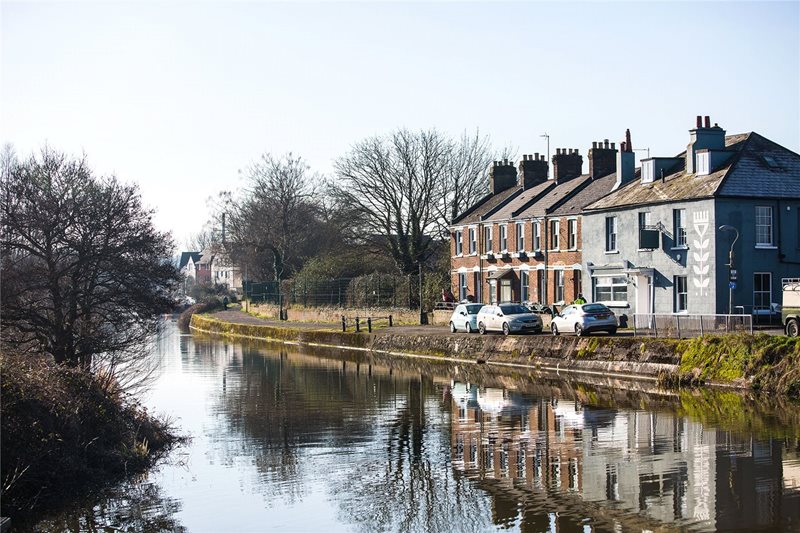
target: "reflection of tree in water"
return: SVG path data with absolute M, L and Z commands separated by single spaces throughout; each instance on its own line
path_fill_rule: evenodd
M 490 526 L 491 513 L 484 495 L 462 477 L 454 478 L 450 465 L 447 415 L 440 410 L 440 395 L 428 380 L 410 380 L 392 375 L 385 369 L 374 369 L 365 364 L 321 359 L 295 354 L 278 356 L 244 349 L 241 368 L 228 368 L 225 391 L 219 394 L 220 412 L 225 415 L 228 431 L 217 446 L 230 464 L 234 464 L 237 457 L 253 456 L 260 478 L 259 488 L 269 497 L 281 497 L 287 504 L 302 499 L 308 490 L 303 486 L 306 479 L 324 480 L 330 498 L 336 501 L 340 509 L 340 520 L 366 530 L 447 531 L 457 523 L 462 530 L 482 530 Z M 431 423 L 441 425 L 445 431 L 430 427 Z M 231 433 L 245 435 L 243 439 L 232 437 Z
M 404 401 L 386 424 L 387 434 L 378 438 L 385 438 L 385 456 L 377 447 L 370 458 L 334 481 L 339 491 L 340 518 L 344 521 L 352 522 L 365 531 L 397 530 L 402 531 L 415 531 L 484 530 L 490 526 L 488 503 L 483 494 L 460 476 L 454 477 L 450 464 L 447 436 L 431 427 L 439 418 L 440 424 L 447 425 L 446 417 L 432 400 L 437 396 L 428 381 L 409 381 L 403 384 L 406 389 Z M 426 411 L 432 407 L 436 411 L 430 415 Z
M 132 481 L 116 487 L 101 498 L 88 498 L 89 503 L 81 503 L 70 507 L 63 515 L 43 520 L 36 525 L 37 531 L 72 532 L 97 531 L 133 531 L 145 533 L 170 531 L 179 533 L 187 531 L 174 516 L 181 511 L 181 501 L 164 497 L 156 484 Z M 14 526 L 24 527 L 23 523 Z

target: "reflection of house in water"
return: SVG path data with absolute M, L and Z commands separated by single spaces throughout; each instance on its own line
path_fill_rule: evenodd
M 455 384 L 452 408 L 452 441 L 453 465 L 503 502 L 512 493 L 518 502 L 530 502 L 532 497 L 545 511 L 550 508 L 597 521 L 636 528 L 664 525 L 690 525 L 703 529 L 775 526 L 790 518 L 795 524 L 800 517 L 797 492 L 783 492 L 782 445 L 776 441 L 757 441 L 707 427 L 689 418 L 658 412 L 604 410 L 556 400 L 528 400 L 512 392 Z M 504 520 L 522 519 L 540 520 L 526 512 L 518 517 L 519 509 L 497 500 L 502 507 L 511 510 L 513 517 L 506 516 Z

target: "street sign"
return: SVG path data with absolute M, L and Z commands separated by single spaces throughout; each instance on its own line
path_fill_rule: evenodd
M 732 289 L 736 289 L 736 281 L 730 281 L 729 284 L 729 288 Z
M 730 270 L 730 281 L 733 282 L 737 281 L 737 272 L 735 269 L 731 269 L 733 270 Z

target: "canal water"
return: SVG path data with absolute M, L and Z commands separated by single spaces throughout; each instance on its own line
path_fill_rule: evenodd
M 192 439 L 149 473 L 85 499 L 60 514 L 44 518 L 35 528 L 40 531 L 328 531 L 638 531 L 740 529 L 800 529 L 800 460 L 797 406 L 770 405 L 729 392 L 675 393 L 648 389 L 640 385 L 571 383 L 554 377 L 503 373 L 489 367 L 432 365 L 420 361 L 373 358 L 350 352 L 293 350 L 259 343 L 241 343 L 182 334 L 169 324 L 152 354 L 160 360 L 159 375 L 144 399 L 151 411 L 168 416 Z

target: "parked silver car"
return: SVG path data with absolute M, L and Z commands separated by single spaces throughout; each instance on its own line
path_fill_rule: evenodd
M 458 331 L 463 331 L 470 333 L 478 331 L 477 319 L 477 315 L 484 304 L 476 303 L 478 304 L 460 304 L 456 306 L 450 320 L 450 331 L 454 333 Z
M 536 314 L 532 313 L 527 307 L 516 304 L 501 304 L 497 305 L 486 305 L 481 308 L 477 317 L 478 329 L 482 335 L 489 331 L 502 331 L 506 336 L 512 333 L 525 332 L 541 333 L 543 326 L 541 318 Z
M 615 314 L 605 305 L 598 303 L 568 305 L 551 319 L 551 332 L 555 335 L 562 333 L 573 332 L 579 336 L 598 331 L 604 331 L 613 335 L 617 332 L 618 323 Z

